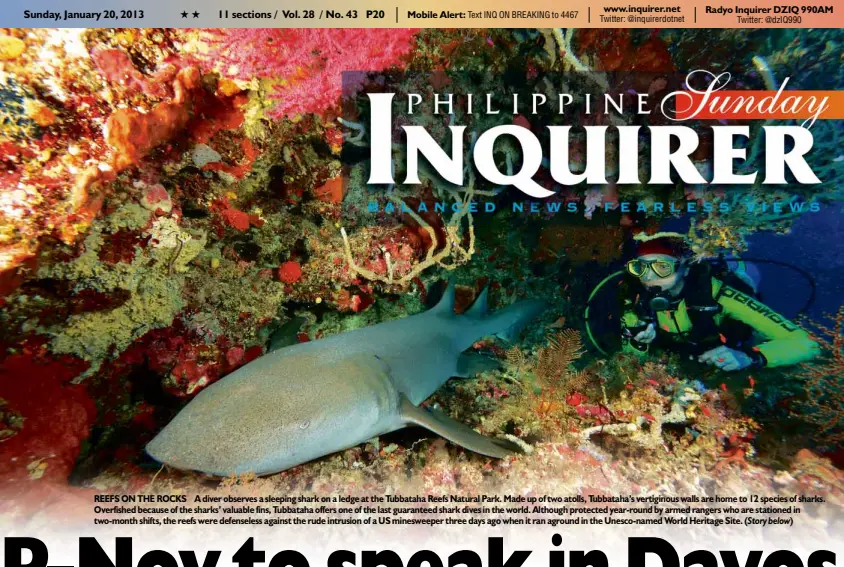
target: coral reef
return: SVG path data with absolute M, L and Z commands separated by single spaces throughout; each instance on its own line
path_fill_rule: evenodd
M 379 71 L 402 64 L 413 48 L 414 29 L 228 29 L 211 32 L 208 66 L 224 75 L 245 81 L 266 80 L 270 81 L 271 97 L 277 102 L 268 114 L 275 117 L 312 113 L 323 115 L 335 113 L 341 98 L 353 95 L 363 87 L 367 71 Z M 340 68 L 348 71 L 340 74 Z

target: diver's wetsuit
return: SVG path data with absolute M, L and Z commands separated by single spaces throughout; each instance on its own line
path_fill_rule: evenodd
M 715 327 L 712 336 L 701 338 L 694 335 L 692 322 L 686 300 L 683 296 L 668 309 L 656 312 L 654 324 L 657 331 L 657 338 L 655 343 L 670 350 L 684 350 L 698 354 L 722 344 L 740 350 L 759 353 L 764 356 L 764 367 L 774 367 L 794 364 L 812 359 L 819 353 L 819 347 L 805 331 L 787 319 L 751 297 L 712 277 L 712 303 L 718 311 L 711 317 Z M 621 323 L 629 329 L 640 328 L 647 324 L 637 313 L 634 301 L 625 299 Z M 737 343 L 721 330 L 736 321 L 744 324 L 754 331 L 754 340 Z M 633 341 L 624 341 L 622 351 L 640 354 L 646 352 L 647 348 L 637 348 Z M 693 337 L 696 343 L 693 349 L 685 348 Z

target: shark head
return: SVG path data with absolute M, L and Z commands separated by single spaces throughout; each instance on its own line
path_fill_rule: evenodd
M 379 359 L 371 355 L 352 356 L 340 361 L 321 363 L 309 355 L 275 356 L 270 354 L 240 369 L 225 379 L 208 387 L 186 406 L 146 447 L 146 451 L 153 459 L 178 469 L 193 470 L 216 476 L 251 473 L 262 475 L 274 473 L 351 446 L 382 433 L 385 428 L 396 427 L 399 399 L 389 379 L 389 368 Z

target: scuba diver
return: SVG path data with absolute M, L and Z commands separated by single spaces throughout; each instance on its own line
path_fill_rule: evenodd
M 652 239 L 642 238 L 635 258 L 625 264 L 626 276 L 620 288 L 622 333 L 622 351 L 644 355 L 651 345 L 686 354 L 690 358 L 726 371 L 790 365 L 810 360 L 819 354 L 819 347 L 804 330 L 758 301 L 754 282 L 745 273 L 730 270 L 723 261 L 719 269 L 708 261 L 695 262 L 683 238 L 660 236 Z

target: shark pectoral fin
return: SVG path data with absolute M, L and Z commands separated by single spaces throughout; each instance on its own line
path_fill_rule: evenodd
M 501 368 L 501 364 L 497 359 L 475 352 L 462 353 L 458 358 L 457 365 L 457 371 L 456 376 L 465 378 L 472 377 L 483 372 L 488 371 L 496 370 Z
M 413 405 L 406 397 L 402 396 L 401 405 L 401 416 L 406 423 L 418 425 L 431 431 L 460 446 L 477 453 L 491 457 L 500 458 L 522 452 L 520 446 L 508 440 L 487 437 L 476 432 L 467 426 L 451 418 L 439 411 L 421 408 Z

